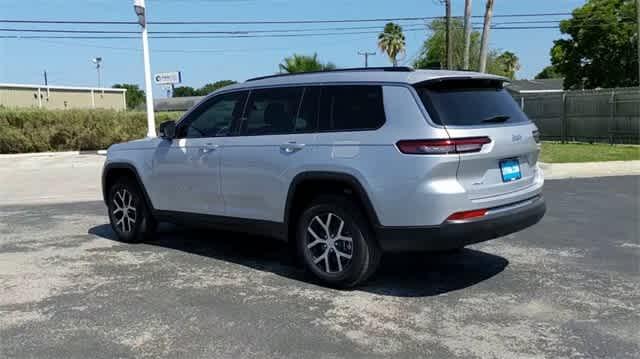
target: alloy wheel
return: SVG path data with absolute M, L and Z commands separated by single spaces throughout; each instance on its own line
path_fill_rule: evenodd
M 112 214 L 114 219 L 115 225 L 122 233 L 128 233 L 132 231 L 136 223 L 137 211 L 135 205 L 136 204 L 132 194 L 127 189 L 123 188 L 116 192 L 112 199 L 114 206 L 112 210 Z
M 329 213 L 318 215 L 312 218 L 307 227 L 306 244 L 306 249 L 309 253 L 314 265 L 320 270 L 326 273 L 333 274 L 338 274 L 344 272 L 351 264 L 354 250 L 352 237 L 348 227 L 343 219 L 334 213 Z

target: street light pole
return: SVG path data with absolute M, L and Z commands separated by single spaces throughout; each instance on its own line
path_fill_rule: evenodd
M 145 78 L 146 105 L 148 129 L 147 136 L 151 138 L 156 137 L 154 108 L 153 99 L 152 88 L 151 73 L 148 40 L 148 33 L 146 23 L 145 4 L 145 0 L 134 0 L 134 8 L 135 12 L 138 17 L 138 21 L 142 28 L 143 55 Z
M 92 59 L 92 61 L 96 66 L 97 73 L 98 77 L 98 88 L 101 88 L 101 67 L 102 57 L 96 57 Z

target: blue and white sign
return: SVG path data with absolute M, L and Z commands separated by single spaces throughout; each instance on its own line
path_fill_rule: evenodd
M 181 83 L 181 72 L 179 71 L 175 71 L 177 72 L 172 72 L 158 73 L 154 75 L 154 82 L 157 84 L 177 84 Z

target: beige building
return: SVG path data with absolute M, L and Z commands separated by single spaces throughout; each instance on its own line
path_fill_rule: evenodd
M 119 110 L 126 110 L 126 101 L 125 97 L 126 89 L 100 88 L 61 86 L 51 86 L 37 85 L 0 83 L 0 105 L 7 107 L 34 107 L 48 109 L 82 109 L 101 108 Z

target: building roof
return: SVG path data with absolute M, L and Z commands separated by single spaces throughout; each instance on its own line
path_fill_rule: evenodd
M 77 86 L 68 86 L 50 85 L 28 84 L 1 83 L 0 83 L 0 88 L 28 88 L 37 89 L 64 90 L 88 91 L 111 92 L 126 92 L 126 89 L 112 88 L 85 87 Z
M 563 92 L 563 79 L 536 79 L 534 80 L 514 80 L 509 83 L 506 87 L 509 91 L 520 93 L 542 93 Z

